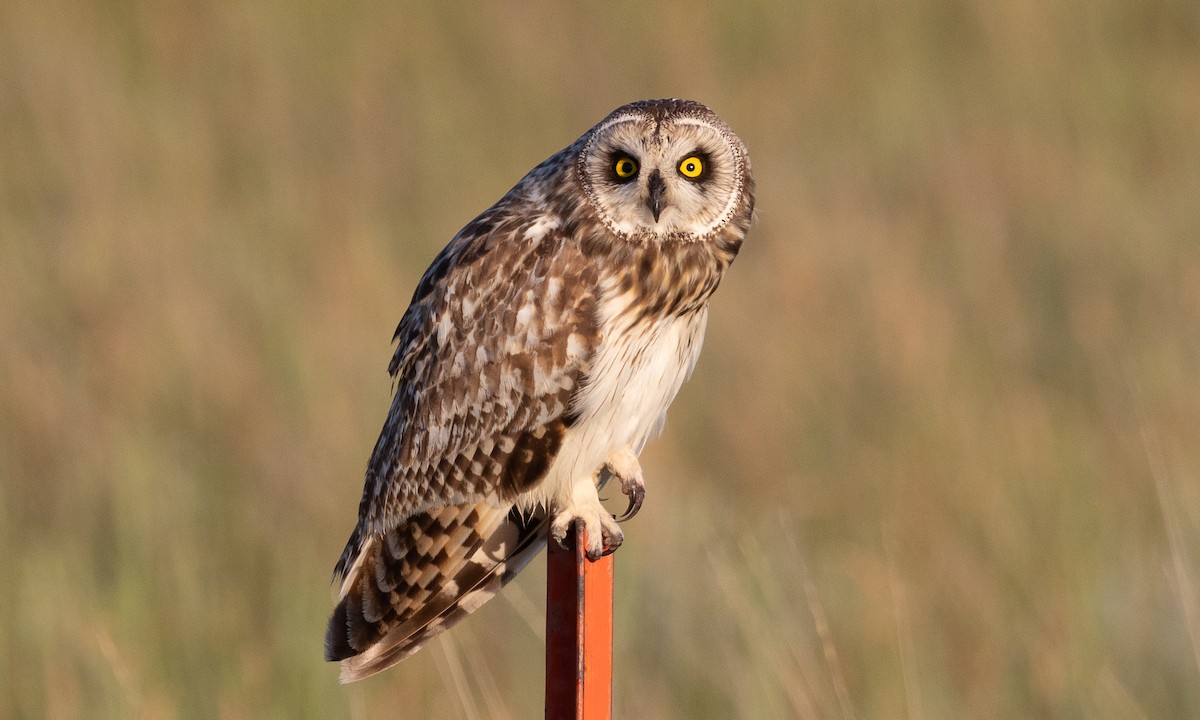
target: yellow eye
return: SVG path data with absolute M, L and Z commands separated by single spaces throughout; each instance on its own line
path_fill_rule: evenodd
M 626 156 L 622 156 L 617 158 L 614 164 L 614 171 L 618 178 L 625 180 L 632 178 L 637 174 L 639 168 L 637 162 L 631 158 Z
M 688 178 L 694 179 L 700 177 L 704 171 L 704 167 L 700 158 L 696 156 L 689 156 L 681 162 L 678 169 L 681 174 Z

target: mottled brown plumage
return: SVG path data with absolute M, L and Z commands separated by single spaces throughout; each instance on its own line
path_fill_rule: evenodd
M 599 503 L 595 488 L 602 469 L 617 477 L 626 493 L 642 492 L 637 452 L 660 428 L 671 400 L 698 357 L 710 297 L 741 245 L 753 212 L 753 182 L 745 147 L 721 120 L 701 104 L 679 100 L 642 101 L 620 108 L 567 148 L 537 166 L 503 198 L 460 231 L 425 273 L 395 333 L 396 351 L 389 368 L 397 387 L 388 416 L 369 463 L 358 522 L 334 573 L 345 581 L 326 635 L 326 658 L 343 661 L 343 681 L 356 680 L 395 664 L 496 593 L 544 545 L 547 525 L 558 538 L 573 519 L 586 524 L 593 558 L 621 543 L 620 529 Z

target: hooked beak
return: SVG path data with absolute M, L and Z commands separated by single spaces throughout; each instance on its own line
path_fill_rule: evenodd
M 648 181 L 648 185 L 649 195 L 646 202 L 648 207 L 651 211 L 655 221 L 658 222 L 662 211 L 665 206 L 665 185 L 659 170 L 655 169 L 650 175 Z

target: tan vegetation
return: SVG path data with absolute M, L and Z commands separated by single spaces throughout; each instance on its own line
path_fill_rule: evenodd
M 465 624 L 392 672 L 345 690 L 320 655 L 330 569 L 351 527 L 365 463 L 388 404 L 388 339 L 423 268 L 454 232 L 531 168 L 622 102 L 644 97 L 691 96 L 716 108 L 749 144 L 758 178 L 760 219 L 715 301 L 705 354 L 661 438 L 647 450 L 648 499 L 619 554 L 615 705 L 621 718 L 1188 718 L 1200 716 L 1200 5 L 1192 0 L 830 2 L 522 4 L 58 2 L 5 0 L 0 12 L 0 716 L 65 718 L 538 717 L 541 712 L 541 563 Z

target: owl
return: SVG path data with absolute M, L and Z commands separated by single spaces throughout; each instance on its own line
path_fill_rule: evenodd
M 570 145 L 533 169 L 502 198 L 463 228 L 438 255 L 419 283 L 393 337 L 397 347 L 389 366 L 396 388 L 385 423 L 370 458 L 356 524 L 334 572 L 341 591 L 325 637 L 325 659 L 342 662 L 341 681 L 356 681 L 394 665 L 490 599 L 552 539 L 561 544 L 574 521 L 586 528 L 586 555 L 594 560 L 618 547 L 624 538 L 618 522 L 637 513 L 645 493 L 638 453 L 664 424 L 666 410 L 697 361 L 705 330 L 709 300 L 744 241 L 754 210 L 754 184 L 746 146 L 714 112 L 694 100 L 644 100 L 620 107 Z M 601 505 L 597 486 L 614 480 L 630 501 L 622 518 L 615 518 Z

